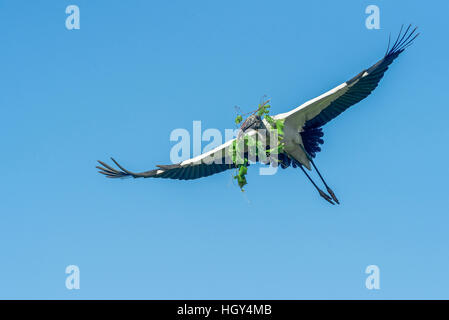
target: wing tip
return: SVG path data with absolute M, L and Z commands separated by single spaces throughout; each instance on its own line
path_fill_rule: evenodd
M 129 171 L 125 170 L 111 157 L 112 161 L 122 170 L 120 171 L 110 166 L 104 162 L 99 160 L 96 161 L 101 165 L 97 166 L 95 167 L 101 171 L 97 171 L 104 175 L 108 178 L 124 178 L 132 175 Z
M 416 26 L 410 31 L 412 24 L 409 24 L 404 33 L 402 33 L 404 26 L 403 24 L 396 39 L 390 50 L 391 35 L 389 36 L 389 40 L 385 57 L 396 57 L 401 53 L 407 48 L 412 45 L 414 40 L 420 35 L 420 32 L 416 33 L 418 27 Z

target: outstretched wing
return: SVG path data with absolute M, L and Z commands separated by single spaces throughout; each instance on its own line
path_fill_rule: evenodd
M 311 100 L 298 107 L 292 111 L 275 116 L 276 119 L 285 119 L 286 124 L 301 131 L 301 129 L 307 130 L 307 129 L 320 127 L 336 117 L 351 106 L 366 98 L 377 86 L 391 63 L 415 40 L 419 33 L 415 33 L 417 28 L 410 31 L 411 26 L 410 24 L 402 35 L 402 27 L 397 39 L 390 50 L 389 48 L 390 42 L 387 51 L 384 57 L 379 61 L 368 69 L 364 70 L 350 80 L 342 84 L 318 97 Z
M 97 161 L 102 165 L 95 167 L 100 170 L 99 172 L 110 178 L 123 178 L 127 177 L 142 178 L 166 178 L 184 180 L 188 180 L 201 178 L 225 171 L 229 169 L 236 168 L 229 155 L 229 149 L 236 139 L 232 139 L 208 152 L 202 154 L 196 157 L 189 159 L 177 164 L 165 165 L 157 165 L 157 169 L 138 173 L 132 172 L 124 168 L 116 161 L 112 157 L 111 159 L 119 169 L 116 169 L 101 161 Z M 258 132 L 251 130 L 247 135 L 254 135 Z

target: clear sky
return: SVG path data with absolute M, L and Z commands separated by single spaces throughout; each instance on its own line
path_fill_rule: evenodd
M 448 1 L 149 1 L 0 1 L 1 67 L 0 78 L 1 136 L 0 231 L 0 298 L 226 299 L 393 298 L 449 298 L 448 124 Z M 288 168 L 272 176 L 260 176 L 255 168 L 249 170 L 247 191 L 243 195 L 231 177 L 232 171 L 193 181 L 159 180 L 109 180 L 96 172 L 96 159 L 108 160 L 111 155 L 132 171 L 144 171 L 169 162 L 170 134 L 176 127 L 191 130 L 193 120 L 201 120 L 203 128 L 234 128 L 235 106 L 250 112 L 265 93 L 272 99 L 272 114 L 285 112 L 347 80 L 379 60 L 386 50 L 389 33 L 397 34 L 402 23 L 419 25 L 421 37 L 393 64 L 373 94 L 324 127 L 325 141 L 316 163 L 340 199 L 341 206 L 332 206 L 321 199 L 299 169 Z M 65 8 L 72 3 L 80 7 L 80 30 L 65 29 Z M 365 289 L 365 267 L 376 264 L 380 269 L 380 290 Z M 380 7 L 380 30 L 367 30 L 365 8 L 372 3 Z M 67 265 L 80 267 L 80 290 L 68 290 L 65 285 Z

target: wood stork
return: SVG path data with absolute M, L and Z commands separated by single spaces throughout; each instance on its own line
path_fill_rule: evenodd
M 390 49 L 390 38 L 386 53 L 383 58 L 369 68 L 362 71 L 354 77 L 329 91 L 311 100 L 288 112 L 273 116 L 275 120 L 284 120 L 283 153 L 279 154 L 279 163 L 282 168 L 293 167 L 299 167 L 305 174 L 322 197 L 332 204 L 340 203 L 332 190 L 327 184 L 313 161 L 317 153 L 321 151 L 320 145 L 324 143 L 323 138 L 322 126 L 336 117 L 351 106 L 366 98 L 376 87 L 391 63 L 415 40 L 419 33 L 409 25 L 403 34 L 403 26 L 396 40 Z M 144 178 L 166 178 L 184 180 L 196 179 L 209 176 L 229 169 L 236 168 L 235 164 L 229 160 L 229 150 L 235 139 L 227 142 L 210 151 L 177 164 L 159 165 L 157 169 L 136 173 L 127 170 L 111 158 L 119 170 L 112 167 L 99 160 L 100 166 L 95 167 L 108 178 L 121 178 L 125 177 Z M 243 129 L 245 134 L 252 135 L 257 134 L 255 130 L 262 126 L 269 127 L 267 121 L 257 116 L 253 116 Z M 321 190 L 306 171 L 304 167 L 311 171 L 312 167 L 316 170 L 328 193 Z

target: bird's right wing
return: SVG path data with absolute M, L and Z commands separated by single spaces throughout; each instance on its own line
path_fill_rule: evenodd
M 190 180 L 205 177 L 231 169 L 236 168 L 230 156 L 230 149 L 236 139 L 232 139 L 208 152 L 202 154 L 196 157 L 189 159 L 177 164 L 163 165 L 157 165 L 158 168 L 153 170 L 137 173 L 129 171 L 124 168 L 116 161 L 112 157 L 111 159 L 119 169 L 116 169 L 101 161 L 97 161 L 102 165 L 95 167 L 100 170 L 99 172 L 109 178 L 123 178 L 127 177 L 142 178 L 166 178 L 182 180 Z M 247 134 L 251 136 L 257 134 L 257 132 L 251 129 Z

